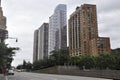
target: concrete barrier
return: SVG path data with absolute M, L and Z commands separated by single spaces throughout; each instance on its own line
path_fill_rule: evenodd
M 67 66 L 69 67 L 63 66 L 58 66 L 58 74 L 72 75 L 82 76 L 91 77 L 103 78 L 114 79 L 119 79 L 120 80 L 120 70 L 81 70 L 77 67 L 73 66 Z
M 45 69 L 40 70 L 40 72 L 45 73 L 55 74 L 70 75 L 81 76 L 90 77 L 105 78 L 109 79 L 120 80 L 120 70 L 80 70 L 78 67 L 74 66 L 55 66 L 57 67 L 53 67 Z

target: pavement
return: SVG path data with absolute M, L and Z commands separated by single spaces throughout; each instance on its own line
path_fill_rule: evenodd
M 5 77 L 3 74 L 0 74 L 0 80 L 8 80 L 6 75 Z
M 15 75 L 2 76 L 4 75 L 0 74 L 0 80 L 110 80 L 112 79 L 108 79 L 96 78 L 88 77 L 76 76 L 72 76 L 62 75 L 48 74 L 42 74 L 34 73 L 20 72 L 15 72 Z
M 48 74 L 42 74 L 34 73 L 20 72 L 15 72 L 15 75 L 11 75 L 7 76 L 8 80 L 110 80 L 112 79 L 108 79 L 96 78 L 88 77 L 76 76 L 72 76 L 62 75 Z

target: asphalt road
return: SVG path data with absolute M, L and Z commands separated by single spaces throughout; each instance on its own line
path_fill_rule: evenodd
M 96 78 L 86 77 L 76 76 L 72 76 L 60 75 L 46 74 L 40 74 L 34 73 L 20 72 L 16 72 L 14 76 L 10 75 L 12 76 L 8 76 L 8 80 L 109 80 L 111 79 L 106 79 Z

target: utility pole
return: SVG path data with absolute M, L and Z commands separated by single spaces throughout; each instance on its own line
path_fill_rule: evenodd
M 18 42 L 18 38 L 12 37 L 7 37 L 7 39 L 15 39 L 16 42 Z
M 0 1 L 0 8 L 1 6 L 1 0 Z

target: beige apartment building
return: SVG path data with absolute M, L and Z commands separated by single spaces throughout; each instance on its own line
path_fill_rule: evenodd
M 97 19 L 96 5 L 86 4 L 82 5 L 80 6 L 82 7 L 77 7 L 75 12 L 73 12 L 70 16 L 70 18 L 68 22 L 69 40 L 69 47 L 70 55 L 72 56 L 76 56 L 88 54 L 93 55 L 97 55 L 104 52 L 110 53 L 111 52 L 110 45 L 110 39 L 105 37 L 99 37 L 98 34 Z
M 6 18 L 3 14 L 2 8 L 1 5 L 1 0 L 0 1 L 0 43 L 4 42 L 4 41 L 8 36 L 8 31 L 6 29 L 7 25 L 6 27 Z

